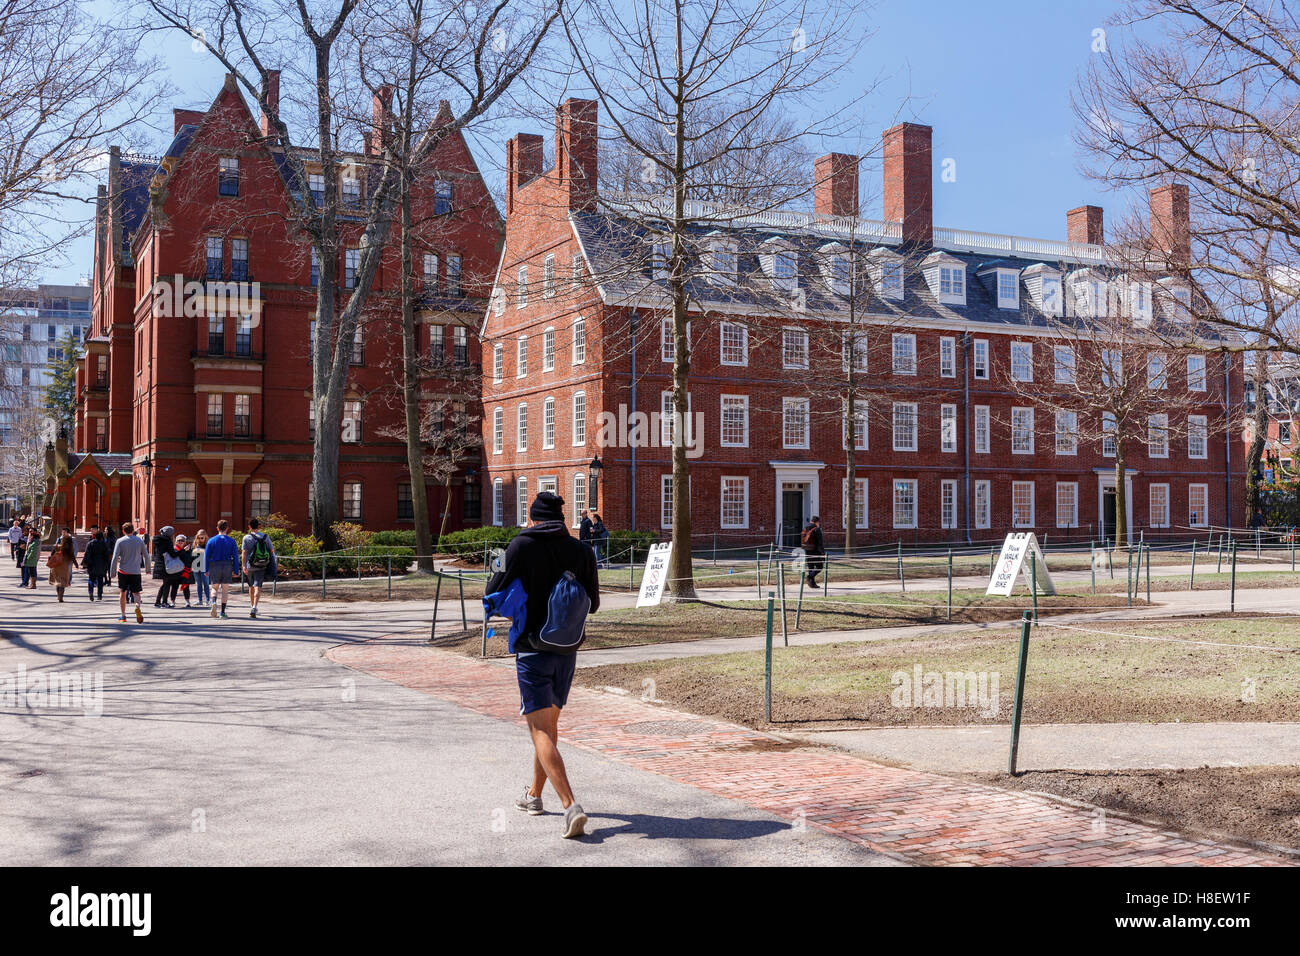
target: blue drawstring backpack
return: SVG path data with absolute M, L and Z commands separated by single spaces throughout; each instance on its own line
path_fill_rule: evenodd
M 586 590 L 571 571 L 566 571 L 553 588 L 548 600 L 546 621 L 539 633 L 533 640 L 538 650 L 567 654 L 576 652 L 585 639 L 585 620 L 590 610 L 591 602 Z

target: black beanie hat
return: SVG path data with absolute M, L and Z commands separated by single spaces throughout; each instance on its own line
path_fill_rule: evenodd
M 556 521 L 564 521 L 564 499 L 555 493 L 548 491 L 543 491 L 538 493 L 529 510 L 529 517 L 533 522 Z

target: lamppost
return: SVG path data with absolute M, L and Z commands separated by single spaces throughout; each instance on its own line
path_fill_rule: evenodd
M 595 512 L 599 506 L 599 483 L 604 467 L 597 454 L 589 465 L 589 491 L 588 510 Z

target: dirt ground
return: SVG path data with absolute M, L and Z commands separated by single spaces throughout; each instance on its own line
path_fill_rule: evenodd
M 1178 831 L 1253 840 L 1300 850 L 1300 767 L 1253 767 L 1245 768 L 1204 768 L 1177 770 L 1078 771 L 1027 772 L 1014 778 L 1004 774 L 969 775 L 972 779 L 1010 789 L 1043 791 L 1154 821 Z

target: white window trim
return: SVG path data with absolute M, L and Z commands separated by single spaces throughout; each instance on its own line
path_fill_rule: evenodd
M 942 479 L 940 485 L 940 494 L 939 505 L 941 530 L 955 530 L 958 525 L 958 513 L 959 509 L 957 481 L 953 479 Z M 944 494 L 951 489 L 952 512 L 950 517 L 944 514 Z
M 1076 457 L 1078 452 L 1078 436 L 1077 413 L 1069 410 L 1058 409 L 1055 413 L 1055 437 L 1053 445 L 1056 455 L 1061 456 Z M 1072 432 L 1063 432 L 1061 426 L 1063 416 L 1075 415 L 1075 426 Z M 1061 438 L 1062 434 L 1069 434 L 1072 440 L 1070 450 L 1061 450 Z
M 555 445 L 556 422 L 555 411 L 556 404 L 553 396 L 547 396 L 543 402 L 543 415 L 542 432 L 543 438 L 542 449 L 553 449 Z
M 978 405 L 974 407 L 973 417 L 974 421 L 972 446 L 976 454 L 989 454 L 991 450 L 991 422 L 990 405 Z M 981 418 L 983 426 L 983 443 L 980 442 L 980 431 Z
M 891 425 L 892 451 L 911 452 L 917 451 L 919 443 L 918 439 L 919 425 L 917 418 L 917 403 L 901 402 L 894 402 L 892 406 Z M 911 447 L 900 447 L 898 443 L 898 417 L 900 408 L 910 409 L 911 423 Z
M 991 525 L 991 482 L 987 480 L 978 480 L 974 482 L 973 499 L 973 506 L 974 514 L 972 515 L 974 527 L 979 530 L 988 529 Z M 984 508 L 983 516 L 981 518 L 979 503 L 981 496 L 981 491 L 983 492 Z
M 1194 460 L 1208 460 L 1209 433 L 1208 426 L 1208 415 L 1188 415 L 1188 458 Z M 1202 454 L 1192 454 L 1192 435 L 1198 432 L 1202 443 Z
M 1036 421 L 1033 407 L 1012 407 L 1011 412 L 1011 454 L 1016 455 L 1034 455 L 1036 446 Z M 1029 412 L 1029 448 L 1025 450 L 1016 450 L 1016 425 L 1015 420 L 1017 412 Z
M 811 434 L 811 413 L 810 402 L 809 398 L 783 397 L 782 402 L 782 420 L 781 424 L 782 436 L 782 449 L 809 449 Z M 786 425 L 788 413 L 790 408 L 802 408 L 804 425 L 802 443 L 796 444 L 789 444 Z
M 746 326 L 740 323 L 724 322 L 719 325 L 719 359 L 721 366 L 742 367 L 748 366 L 748 330 Z M 740 332 L 743 357 L 740 361 L 731 361 L 727 359 L 725 338 L 728 329 L 738 329 Z
M 972 346 L 972 376 L 975 380 L 986 381 L 990 379 L 991 365 L 991 351 L 989 347 L 989 340 L 983 339 L 974 339 Z M 983 356 L 983 366 L 981 375 L 981 352 Z
M 1170 487 L 1169 483 L 1150 483 L 1148 487 L 1148 526 L 1152 528 L 1168 528 L 1171 523 L 1171 508 Z M 1157 489 L 1163 489 L 1164 502 L 1163 507 L 1164 513 L 1162 521 L 1157 522 L 1153 514 L 1154 496 Z
M 958 447 L 957 404 L 945 403 L 941 405 L 940 426 L 940 453 L 957 453 Z M 951 436 L 946 435 L 945 430 L 951 423 Z M 949 436 L 951 438 L 950 447 L 948 440 Z
M 1188 487 L 1188 513 L 1189 527 L 1209 527 L 1209 509 L 1210 505 L 1209 494 L 1209 485 L 1205 483 L 1191 483 Z M 1193 498 L 1192 493 L 1193 489 L 1201 489 L 1204 502 L 1204 512 L 1199 521 L 1194 519 L 1192 504 Z
M 896 529 L 914 529 L 918 527 L 919 509 L 919 487 L 917 479 L 894 479 L 891 483 L 891 509 L 892 527 Z M 912 519 L 910 523 L 898 524 L 898 485 L 906 485 L 911 487 L 912 509 Z
M 1012 528 L 1034 528 L 1036 524 L 1036 486 L 1034 481 L 1013 481 L 1011 493 Z M 1025 486 L 1029 487 L 1029 519 L 1027 523 L 1016 521 L 1016 490 Z
M 722 475 L 720 479 L 719 518 L 720 528 L 727 530 L 743 530 L 749 528 L 750 514 L 749 481 L 748 476 Z M 725 489 L 729 481 L 733 482 L 738 481 L 742 482 L 743 492 L 744 517 L 742 523 L 728 523 L 726 519 L 725 498 Z
M 861 521 L 856 523 L 855 527 L 859 530 L 869 529 L 870 525 L 869 492 L 869 478 L 854 477 L 855 483 L 861 488 L 862 514 Z M 842 526 L 847 529 L 849 515 L 852 510 L 848 491 L 848 480 L 846 476 L 842 481 L 841 509 L 842 513 Z
M 749 395 L 723 393 L 720 397 L 720 421 L 719 430 L 721 447 L 748 448 L 750 443 Z M 729 399 L 743 401 L 744 417 L 744 440 L 738 443 L 726 440 L 726 407 Z
M 587 416 L 586 397 L 585 391 L 579 390 L 573 393 L 571 400 L 571 426 L 572 436 L 571 443 L 573 447 L 580 447 L 586 445 Z M 583 419 L 582 428 L 578 427 L 577 412 L 577 398 L 583 398 Z
M 912 333 L 893 333 L 891 339 L 891 374 L 913 376 L 917 375 L 917 336 Z M 910 342 L 911 370 L 904 369 L 900 370 L 897 360 L 899 354 L 898 345 L 900 341 Z
M 940 340 L 939 352 L 940 356 L 940 378 L 956 378 L 956 337 L 943 336 Z M 951 363 L 945 367 L 945 351 Z
M 789 369 L 805 370 L 809 368 L 810 358 L 810 341 L 807 329 L 786 327 L 782 331 L 782 368 Z M 789 350 L 787 346 L 788 339 L 791 335 L 802 338 L 802 362 L 791 363 L 789 359 Z
M 1079 504 L 1078 489 L 1078 482 L 1057 482 L 1055 492 L 1056 528 L 1069 529 L 1078 528 L 1078 508 Z M 1071 511 L 1067 523 L 1062 523 L 1060 509 L 1061 501 L 1060 496 L 1062 488 L 1073 488 L 1073 495 Z
M 1009 348 L 1009 373 L 1012 381 L 1032 383 L 1034 379 L 1033 343 L 1021 341 L 1011 341 Z M 1027 373 L 1022 377 L 1017 371 L 1017 353 L 1026 354 L 1028 362 Z

